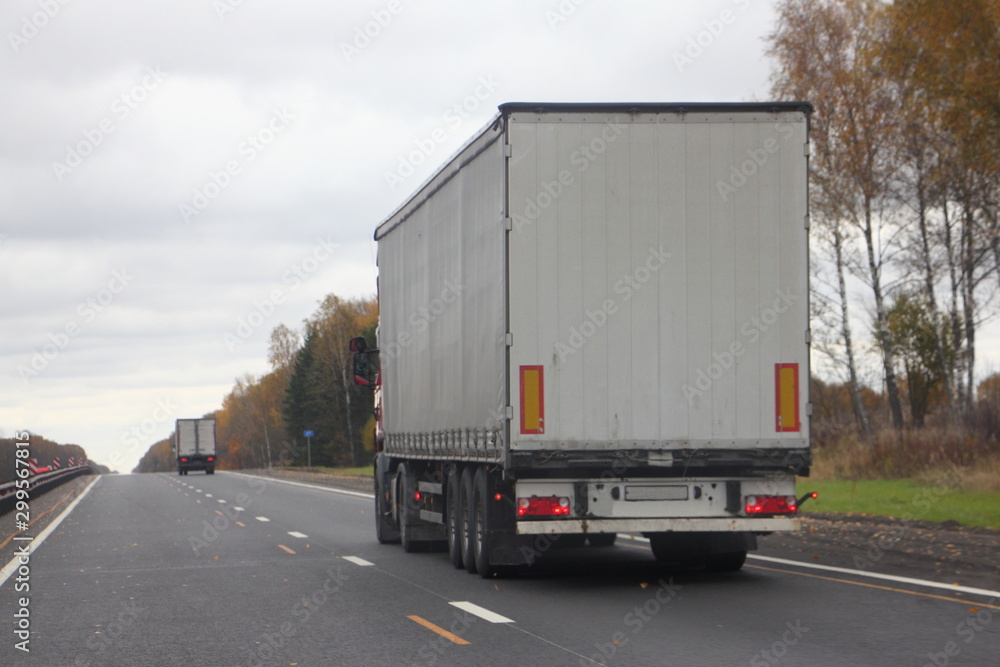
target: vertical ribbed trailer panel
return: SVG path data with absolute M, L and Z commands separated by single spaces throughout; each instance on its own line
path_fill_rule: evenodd
M 807 111 L 787 109 L 769 112 L 757 106 L 727 110 L 609 112 L 600 110 L 513 110 L 509 117 L 509 195 L 512 226 L 509 241 L 512 420 L 512 447 L 516 450 L 646 449 L 651 450 L 805 450 L 808 442 L 808 348 Z M 528 367 L 543 381 L 544 395 L 515 380 Z M 544 404 L 544 430 L 520 422 Z

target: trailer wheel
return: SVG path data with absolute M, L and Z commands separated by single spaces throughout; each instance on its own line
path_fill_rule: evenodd
M 178 474 L 179 476 L 183 476 L 183 469 L 178 468 Z
M 447 514 L 446 525 L 449 557 L 455 568 L 462 568 L 464 564 L 462 551 L 461 528 L 461 505 L 460 501 L 461 491 L 461 472 L 457 466 L 453 466 L 447 475 L 445 493 L 446 491 L 447 505 L 446 510 Z
M 206 469 L 206 474 L 209 475 L 213 475 L 214 473 L 214 468 L 208 468 L 210 469 Z
M 596 547 L 609 547 L 614 545 L 617 537 L 617 533 L 588 533 L 587 540 L 590 545 Z
M 460 494 L 459 537 L 463 563 L 467 571 L 476 574 L 477 570 L 473 541 L 475 537 L 475 511 L 473 506 L 474 498 L 474 467 L 470 466 L 462 470 L 460 478 Z
M 490 482 L 490 476 L 485 467 L 480 467 L 477 471 L 475 477 L 474 500 L 475 511 L 474 530 L 474 549 L 476 568 L 481 577 L 488 578 L 495 576 L 505 576 L 509 573 L 507 568 L 498 568 L 491 565 L 490 561 L 492 521 L 490 517 L 490 500 L 493 495 L 493 488 Z
M 397 543 L 401 540 L 398 531 L 389 518 L 389 514 L 388 503 L 386 497 L 386 490 L 380 482 L 380 473 L 376 468 L 374 483 L 376 530 L 376 537 L 378 542 L 382 544 Z
M 694 566 L 707 562 L 708 552 L 704 539 L 700 534 L 692 533 L 653 533 L 648 535 L 652 552 L 658 562 L 675 564 L 683 566 Z
M 399 518 L 399 531 L 401 544 L 405 552 L 411 553 L 423 550 L 424 543 L 413 539 L 411 523 L 415 522 L 417 510 L 415 506 L 414 495 L 416 487 L 416 480 L 410 466 L 400 464 L 397 475 L 398 490 L 397 503 L 397 514 Z

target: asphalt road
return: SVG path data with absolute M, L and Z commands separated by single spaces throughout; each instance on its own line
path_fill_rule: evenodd
M 613 548 L 549 549 L 544 563 L 515 578 L 486 580 L 454 569 L 444 553 L 405 554 L 400 547 L 375 542 L 370 496 L 225 473 L 210 475 L 104 475 L 29 558 L 27 579 L 16 572 L 0 588 L 4 632 L 0 638 L 0 665 L 158 665 L 752 665 L 1000 665 L 1000 598 L 984 595 L 754 559 L 737 575 L 660 569 L 644 543 L 622 541 Z M 16 649 L 27 609 L 30 654 Z M 15 543 L 6 544 L 4 565 Z

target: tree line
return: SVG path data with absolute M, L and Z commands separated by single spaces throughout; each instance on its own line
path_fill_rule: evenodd
M 813 311 L 814 346 L 844 383 L 857 431 L 870 443 L 874 430 L 871 388 L 883 397 L 889 428 L 923 427 L 931 415 L 936 424 L 963 429 L 976 420 L 976 359 L 978 336 L 982 324 L 996 315 L 1000 273 L 1000 220 L 996 217 L 1000 176 L 1000 0 L 894 0 L 779 0 L 777 25 L 766 41 L 774 63 L 772 94 L 778 99 L 811 101 L 815 108 L 810 127 L 811 214 L 814 278 Z M 868 374 L 861 359 L 867 353 L 878 359 L 878 370 Z M 870 331 L 856 331 L 865 318 Z
M 360 466 L 369 463 L 374 447 L 373 397 L 370 390 L 353 384 L 353 356 L 349 349 L 349 339 L 360 334 L 374 342 L 377 323 L 377 305 L 374 299 L 344 299 L 332 294 L 326 297 L 298 331 L 281 324 L 271 331 L 267 356 L 272 371 L 258 377 L 248 373 L 240 377 L 224 399 L 221 408 L 204 416 L 216 418 L 220 469 L 262 468 L 275 465 Z M 163 472 L 177 469 L 172 436 L 151 446 L 136 468 L 135 472 Z M 305 431 L 315 434 L 307 439 Z

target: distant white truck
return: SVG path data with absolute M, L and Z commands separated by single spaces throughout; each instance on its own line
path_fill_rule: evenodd
M 175 448 L 179 475 L 187 475 L 190 470 L 203 470 L 210 475 L 214 473 L 217 456 L 216 447 L 216 420 L 211 418 L 199 419 L 178 419 L 176 423 Z

